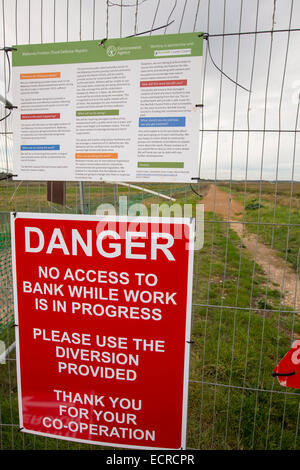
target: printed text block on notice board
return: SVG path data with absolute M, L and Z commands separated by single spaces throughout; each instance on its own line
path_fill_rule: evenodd
M 12 52 L 12 81 L 14 110 L 12 115 L 14 139 L 13 168 L 14 178 L 20 180 L 144 182 L 177 183 L 191 182 L 199 174 L 201 80 L 203 52 L 203 33 L 186 33 L 107 39 L 101 43 L 97 40 L 69 42 L 17 45 Z

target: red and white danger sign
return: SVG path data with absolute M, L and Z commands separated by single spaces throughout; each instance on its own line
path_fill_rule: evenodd
M 185 448 L 186 429 L 192 284 L 193 242 L 193 225 L 190 219 L 159 219 L 16 213 L 12 217 L 12 235 L 13 263 L 20 428 L 24 432 L 88 443 L 133 448 L 174 449 Z

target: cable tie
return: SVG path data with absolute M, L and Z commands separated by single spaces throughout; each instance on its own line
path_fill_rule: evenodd
M 6 47 L 1 48 L 0 50 L 7 52 L 16 51 L 17 51 L 17 48 L 5 46 Z
M 296 374 L 298 372 L 294 371 L 292 372 L 286 373 L 282 373 L 272 372 L 272 376 L 275 377 L 288 376 L 292 376 Z
M 6 175 L 5 177 L 0 178 L 0 181 L 7 180 L 13 177 L 17 177 L 19 175 L 15 175 L 11 174 L 10 175 Z
M 195 107 L 203 108 L 204 106 L 204 104 L 196 104 Z
M 3 117 L 0 119 L 0 122 L 8 118 L 11 114 L 12 109 L 10 109 L 8 113 Z
M 207 39 L 209 35 L 207 34 L 209 33 L 202 33 L 198 34 L 199 39 L 200 38 Z
M 18 324 L 14 324 L 10 326 L 12 327 L 12 328 L 20 326 Z
M 98 46 L 100 46 L 104 47 L 104 42 L 107 41 L 107 38 L 105 38 L 101 40 L 98 44 Z
M 19 427 L 18 430 L 19 432 L 23 430 L 25 428 L 23 427 Z
M 192 344 L 196 341 L 190 340 L 185 342 L 189 343 L 187 344 Z

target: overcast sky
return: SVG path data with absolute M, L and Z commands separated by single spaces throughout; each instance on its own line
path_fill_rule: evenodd
M 300 180 L 299 137 L 294 131 L 299 127 L 297 119 L 298 99 L 300 88 L 300 63 L 299 59 L 300 31 L 289 32 L 210 37 L 209 41 L 211 54 L 214 61 L 227 75 L 247 89 L 251 89 L 251 93 L 237 86 L 218 71 L 208 54 L 205 40 L 202 76 L 199 76 L 199 86 L 203 92 L 203 114 L 199 123 L 200 135 L 200 174 L 201 178 L 270 179 Z M 139 0 L 138 8 L 135 0 L 38 0 L 3 0 L 0 4 L 0 40 L 3 45 L 100 39 L 107 37 L 122 37 L 156 28 L 174 20 L 170 27 L 151 33 L 156 34 L 199 31 L 215 34 L 292 29 L 300 28 L 300 1 L 286 0 Z M 0 142 L 0 152 L 7 145 L 10 164 L 12 137 L 5 141 L 2 134 Z M 4 59 L 1 60 L 0 79 L 4 77 Z M 3 132 L 6 124 L 11 131 L 11 122 L 1 123 Z M 11 89 L 7 96 L 13 101 Z M 276 132 L 260 132 L 264 130 L 275 130 Z M 279 134 L 278 130 L 291 131 Z M 253 132 L 239 132 L 249 129 Z

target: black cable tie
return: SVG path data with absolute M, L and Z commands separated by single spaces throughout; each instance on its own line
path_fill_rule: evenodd
M 192 344 L 196 342 L 192 340 L 188 340 L 190 341 L 185 341 L 189 344 Z
M 202 104 L 196 104 L 195 107 L 203 108 L 205 106 Z
M 151 33 L 158 30 L 165 28 L 166 28 L 172 24 L 175 20 L 172 20 L 172 21 L 168 23 L 165 25 L 154 28 L 150 30 L 145 31 L 128 36 L 125 38 L 130 38 L 138 36 L 145 34 Z
M 191 180 L 195 180 L 200 181 L 200 177 L 191 177 Z
M 16 218 L 17 214 L 16 210 L 14 213 L 13 211 L 14 218 Z
M 207 34 L 209 33 L 202 33 L 198 34 L 199 39 L 200 38 L 207 39 L 209 35 Z
M 108 38 L 105 38 L 101 40 L 98 44 L 98 46 L 100 46 L 104 47 L 104 42 L 107 41 Z
M 292 376 L 296 374 L 298 372 L 294 371 L 292 372 L 286 373 L 282 373 L 272 372 L 272 376 L 275 377 L 288 376 Z
M 18 430 L 19 432 L 25 428 L 23 427 L 19 427 Z
M 5 108 L 10 110 L 15 109 L 19 108 L 17 107 L 19 106 L 9 105 L 11 104 L 7 104 L 6 103 Z
M 17 177 L 19 175 L 9 174 L 11 175 L 7 175 L 4 177 L 0 178 L 0 181 L 7 180 L 13 177 Z

